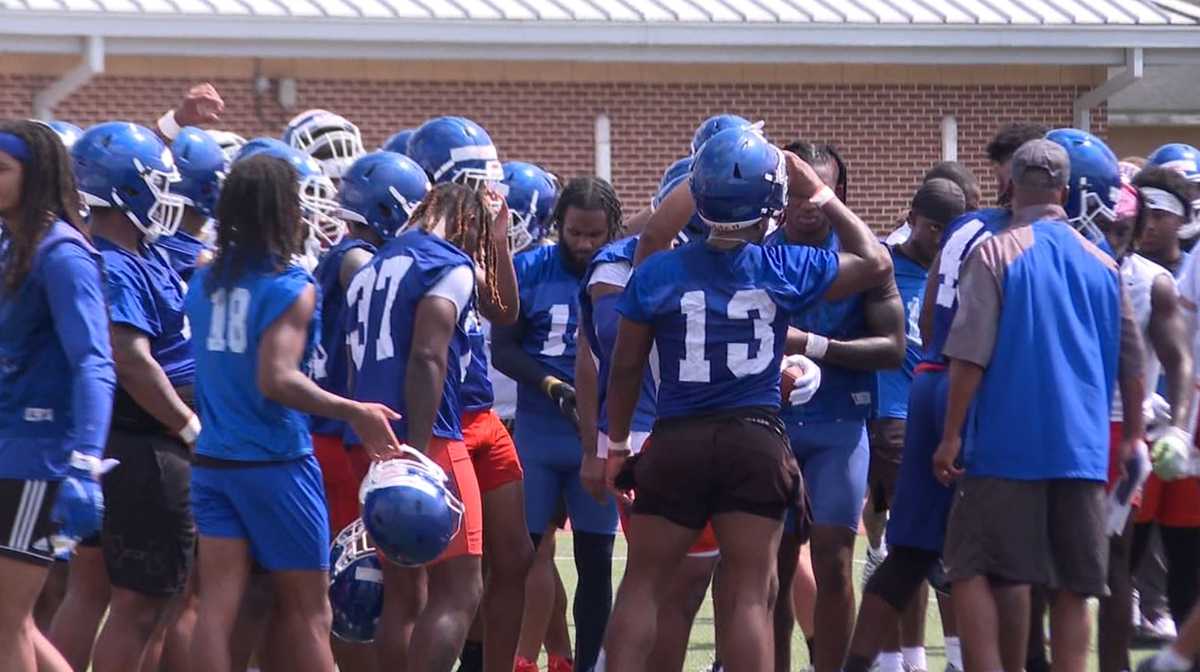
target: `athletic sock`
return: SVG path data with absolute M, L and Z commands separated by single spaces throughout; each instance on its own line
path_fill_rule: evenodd
M 964 670 L 963 664 L 961 644 L 959 637 L 955 636 L 946 636 L 944 640 L 945 653 L 947 662 L 958 670 Z
M 911 670 L 919 670 L 923 671 L 927 670 L 927 660 L 925 647 L 905 647 L 901 649 L 904 664 Z
M 460 665 L 456 672 L 482 672 L 483 668 L 483 647 L 482 643 L 469 640 L 465 642 L 460 658 Z
M 576 625 L 576 668 L 580 670 L 590 670 L 594 667 L 601 648 L 612 604 L 612 562 L 614 535 L 590 533 L 575 531 L 573 535 L 575 562 L 578 573 L 578 580 L 573 602 L 573 612 Z
M 1156 667 L 1162 670 L 1167 670 L 1171 672 L 1184 672 L 1192 668 L 1193 664 L 1193 660 L 1181 655 L 1172 647 L 1169 646 L 1156 655 Z
M 903 656 L 899 651 L 892 652 L 881 652 L 877 658 L 879 672 L 903 672 Z

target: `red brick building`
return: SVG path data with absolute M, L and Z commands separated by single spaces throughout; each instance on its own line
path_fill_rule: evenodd
M 965 0 L 937 3 L 918 0 L 327 0 L 0 0 L 0 117 L 51 116 L 85 125 L 114 118 L 150 123 L 196 81 L 213 81 L 228 104 L 221 127 L 248 136 L 280 134 L 287 119 L 308 107 L 329 108 L 359 123 L 369 147 L 436 114 L 456 113 L 476 119 L 490 131 L 504 159 L 534 160 L 565 176 L 607 171 L 627 204 L 645 203 L 666 165 L 686 152 L 695 125 L 711 113 L 730 112 L 765 122 L 768 136 L 780 143 L 800 138 L 836 142 L 850 163 L 850 203 L 875 226 L 885 229 L 904 209 L 915 183 L 930 164 L 954 156 L 976 169 L 990 188 L 983 146 L 999 124 L 1021 118 L 1058 126 L 1085 124 L 1102 136 L 1106 130 L 1105 99 L 1140 74 L 1143 64 L 1194 59 L 1200 42 L 1200 10 L 1188 12 L 1185 3 L 1141 0 L 1044 0 L 1036 5 Z

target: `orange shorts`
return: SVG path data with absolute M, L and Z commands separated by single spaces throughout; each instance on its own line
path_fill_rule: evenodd
M 319 464 L 324 485 L 328 514 L 332 537 L 336 537 L 339 532 L 360 516 L 358 494 L 361 478 L 355 478 L 355 471 L 341 437 L 315 434 L 312 437 L 315 456 Z
M 460 530 L 445 550 L 433 563 L 463 556 L 481 556 L 483 548 L 483 514 L 479 485 L 466 447 L 463 441 L 432 437 L 426 454 L 445 471 L 449 479 L 449 487 L 462 501 L 464 509 Z M 348 453 L 359 483 L 365 477 L 370 465 L 370 460 L 362 446 L 353 446 Z
M 481 493 L 486 494 L 506 484 L 523 481 L 523 471 L 512 438 L 498 415 L 490 409 L 464 412 L 461 417 L 462 430 L 464 441 L 472 461 Z
M 691 557 L 715 557 L 719 555 L 719 549 L 711 521 L 701 531 L 700 535 L 689 549 L 687 555 Z M 618 511 L 622 530 L 628 539 L 630 527 L 630 508 L 618 503 Z M 645 452 L 649 447 L 651 442 L 648 438 L 642 445 L 641 452 Z
M 1136 512 L 1135 523 L 1140 524 L 1153 522 L 1166 527 L 1200 527 L 1200 478 L 1188 478 L 1171 481 L 1163 481 L 1152 473 L 1144 486 L 1140 507 Z M 1200 445 L 1200 437 L 1197 437 L 1197 445 Z

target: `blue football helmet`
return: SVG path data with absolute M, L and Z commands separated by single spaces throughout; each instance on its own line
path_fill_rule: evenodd
M 399 449 L 405 457 L 373 463 L 360 489 L 363 522 L 373 542 L 386 558 L 402 566 L 415 567 L 431 562 L 443 553 L 460 528 L 463 514 L 463 504 L 447 487 L 448 479 L 441 467 L 419 452 L 403 444 Z
M 384 598 L 382 569 L 380 560 L 361 519 L 357 519 L 339 533 L 331 546 L 329 599 L 332 610 L 332 633 L 344 642 L 368 643 L 374 640 L 377 625 L 381 614 Z
M 341 206 L 340 217 L 346 221 L 367 225 L 385 239 L 393 238 L 406 226 L 412 214 L 431 188 L 428 178 L 420 166 L 404 155 L 388 151 L 378 151 L 364 155 L 354 162 L 343 176 L 338 195 Z
M 179 182 L 180 176 L 170 151 L 155 133 L 144 127 L 126 122 L 107 122 L 90 127 L 75 143 L 71 152 L 78 186 L 88 206 L 114 208 L 122 211 L 149 240 L 174 235 L 184 214 L 185 201 L 171 190 Z
M 526 249 L 546 235 L 550 219 L 557 200 L 558 184 L 553 176 L 536 165 L 523 162 L 511 161 L 503 164 L 503 181 L 497 185 L 497 190 L 505 197 L 512 218 L 508 231 L 510 248 L 513 253 Z
M 390 136 L 383 144 L 380 148 L 382 150 L 407 155 L 409 142 L 416 129 L 404 129 Z
M 336 215 L 340 208 L 336 199 L 336 190 L 329 177 L 323 174 L 320 167 L 312 157 L 274 138 L 260 137 L 251 140 L 241 147 L 233 163 L 256 155 L 263 154 L 286 161 L 296 170 L 299 178 L 299 193 L 305 223 L 309 226 L 314 238 L 323 246 L 327 247 L 337 244 L 345 234 L 345 224 Z
M 57 133 L 68 151 L 72 149 L 73 145 L 84 132 L 80 127 L 65 121 L 54 120 L 45 123 L 49 126 Z
M 476 123 L 463 117 L 445 116 L 431 119 L 418 128 L 408 142 L 407 155 L 414 159 L 425 171 L 433 183 L 458 182 L 473 186 L 484 183 L 501 181 L 504 177 L 502 165 L 499 161 L 496 149 L 488 133 Z
M 777 219 L 779 214 L 786 207 L 788 178 L 783 152 L 772 145 L 754 128 L 730 128 L 718 133 L 708 140 L 696 155 L 690 175 L 690 187 L 700 218 L 713 230 L 732 231 L 754 226 L 765 218 Z
M 228 161 L 219 144 L 206 131 L 193 127 L 183 127 L 172 143 L 171 151 L 182 179 L 173 190 L 190 206 L 209 219 L 214 217 L 221 186 L 228 170 Z
M 316 159 L 325 175 L 333 179 L 339 178 L 358 157 L 366 153 L 358 127 L 341 115 L 318 109 L 312 109 L 298 114 L 290 121 L 285 129 L 282 139 L 288 145 Z
M 707 141 L 721 131 L 733 128 L 742 129 L 752 127 L 752 123 L 740 116 L 731 114 L 718 114 L 707 119 L 699 125 L 694 134 L 691 145 L 693 155 L 697 153 Z
M 1068 198 L 1065 207 L 1069 221 L 1077 230 L 1094 243 L 1099 244 L 1105 240 L 1103 232 L 1106 227 L 1099 224 L 1098 220 L 1114 221 L 1116 217 L 1116 205 L 1120 195 L 1122 181 L 1118 159 L 1103 141 L 1087 132 L 1071 128 L 1051 130 L 1046 137 L 1065 149 L 1070 161 L 1070 173 Z

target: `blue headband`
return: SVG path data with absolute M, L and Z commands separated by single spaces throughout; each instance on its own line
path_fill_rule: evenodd
M 10 155 L 21 163 L 27 163 L 31 158 L 31 154 L 27 143 L 22 139 L 16 135 L 5 131 L 0 131 L 0 151 Z

